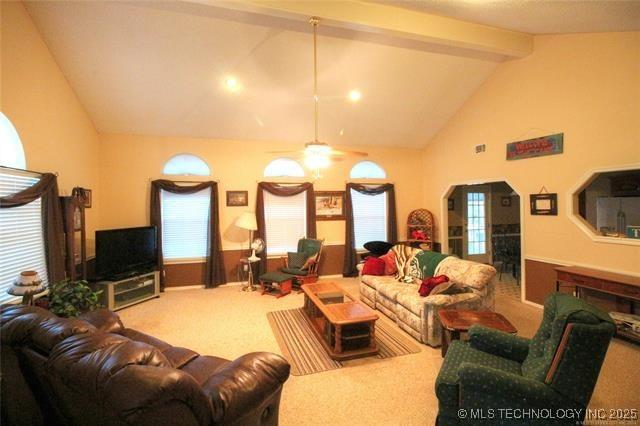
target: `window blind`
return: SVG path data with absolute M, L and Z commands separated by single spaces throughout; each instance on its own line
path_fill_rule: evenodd
M 356 250 L 363 249 L 365 243 L 372 241 L 387 241 L 387 192 L 376 195 L 367 195 L 351 189 L 351 195 L 353 211 L 355 246 Z
M 19 207 L 0 209 L 0 303 L 15 297 L 6 293 L 22 271 L 29 270 L 36 270 L 44 283 L 48 284 L 43 232 L 41 198 L 30 203 Z M 39 177 L 19 171 L 8 171 L 0 169 L 0 196 L 5 196 L 13 194 L 32 186 L 39 181 Z
M 190 194 L 177 194 L 162 190 L 161 195 L 162 241 L 163 258 L 169 260 L 206 260 L 207 254 L 209 217 L 211 197 L 211 188 L 206 189 Z
M 284 254 L 290 251 L 296 251 L 298 240 L 306 235 L 306 202 L 307 190 L 301 193 L 293 196 L 276 196 L 264 190 L 264 211 L 266 230 L 266 251 L 267 255 L 277 255 Z

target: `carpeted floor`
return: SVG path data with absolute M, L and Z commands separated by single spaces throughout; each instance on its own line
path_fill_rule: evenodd
M 281 403 L 280 420 L 282 425 L 332 424 L 367 425 L 433 425 L 437 412 L 437 399 L 434 392 L 434 382 L 442 362 L 439 349 L 419 344 L 421 352 L 372 362 L 354 359 L 344 368 L 302 376 L 291 376 L 285 385 Z M 267 312 L 302 307 L 303 294 L 292 294 L 279 299 L 269 296 L 260 296 L 259 292 L 243 293 L 238 286 L 223 286 L 212 290 L 190 290 L 166 292 L 159 298 L 119 311 L 121 317 L 126 326 L 138 329 L 174 344 L 192 349 L 201 353 L 233 359 L 245 353 L 255 351 L 282 353 L 266 318 Z M 637 390 L 640 383 L 640 347 L 617 339 L 611 345 L 591 403 L 591 408 L 640 408 L 640 395 Z M 537 328 L 543 311 L 506 296 L 498 295 L 496 299 L 496 310 L 506 316 L 518 329 L 520 335 L 531 337 Z M 358 279 L 332 279 L 354 295 L 358 292 Z M 381 320 L 394 324 L 381 314 Z

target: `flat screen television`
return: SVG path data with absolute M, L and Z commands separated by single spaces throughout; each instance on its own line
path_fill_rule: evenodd
M 116 229 L 96 231 L 96 279 L 112 280 L 138 274 L 142 274 L 154 270 L 157 264 L 157 243 L 156 226 Z

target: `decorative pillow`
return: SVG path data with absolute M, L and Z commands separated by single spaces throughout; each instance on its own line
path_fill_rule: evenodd
M 384 275 L 392 275 L 396 274 L 398 270 L 397 267 L 396 263 L 395 254 L 393 251 L 389 250 L 386 254 L 379 257 L 379 259 L 382 259 L 385 263 L 385 268 Z
M 385 269 L 385 262 L 379 258 L 371 256 L 366 258 L 362 272 L 362 275 L 369 275 L 380 276 L 384 275 Z
M 449 278 L 444 275 L 438 275 L 440 276 L 431 277 L 423 280 L 421 284 L 419 289 L 419 293 L 421 297 L 425 297 L 431 294 L 442 294 L 442 291 L 450 287 L 454 283 L 449 282 Z M 435 291 L 438 290 L 438 293 Z
M 305 263 L 307 259 L 306 254 L 304 253 L 293 252 L 289 252 L 287 253 L 288 261 L 288 268 L 297 269 L 302 269 L 302 268 Z
M 371 241 L 364 244 L 364 248 L 375 256 L 379 256 L 383 255 L 389 251 L 394 245 L 383 241 Z
M 301 266 L 301 270 L 307 270 L 312 264 L 316 262 L 318 255 L 319 254 L 316 254 L 312 255 L 307 258 L 306 259 L 302 267 Z

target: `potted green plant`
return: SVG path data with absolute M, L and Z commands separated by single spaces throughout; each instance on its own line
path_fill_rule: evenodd
M 101 307 L 98 296 L 103 291 L 94 292 L 85 280 L 75 281 L 66 280 L 61 282 L 53 284 L 49 286 L 49 309 L 55 314 L 62 317 L 75 317 L 82 313 L 95 310 Z

